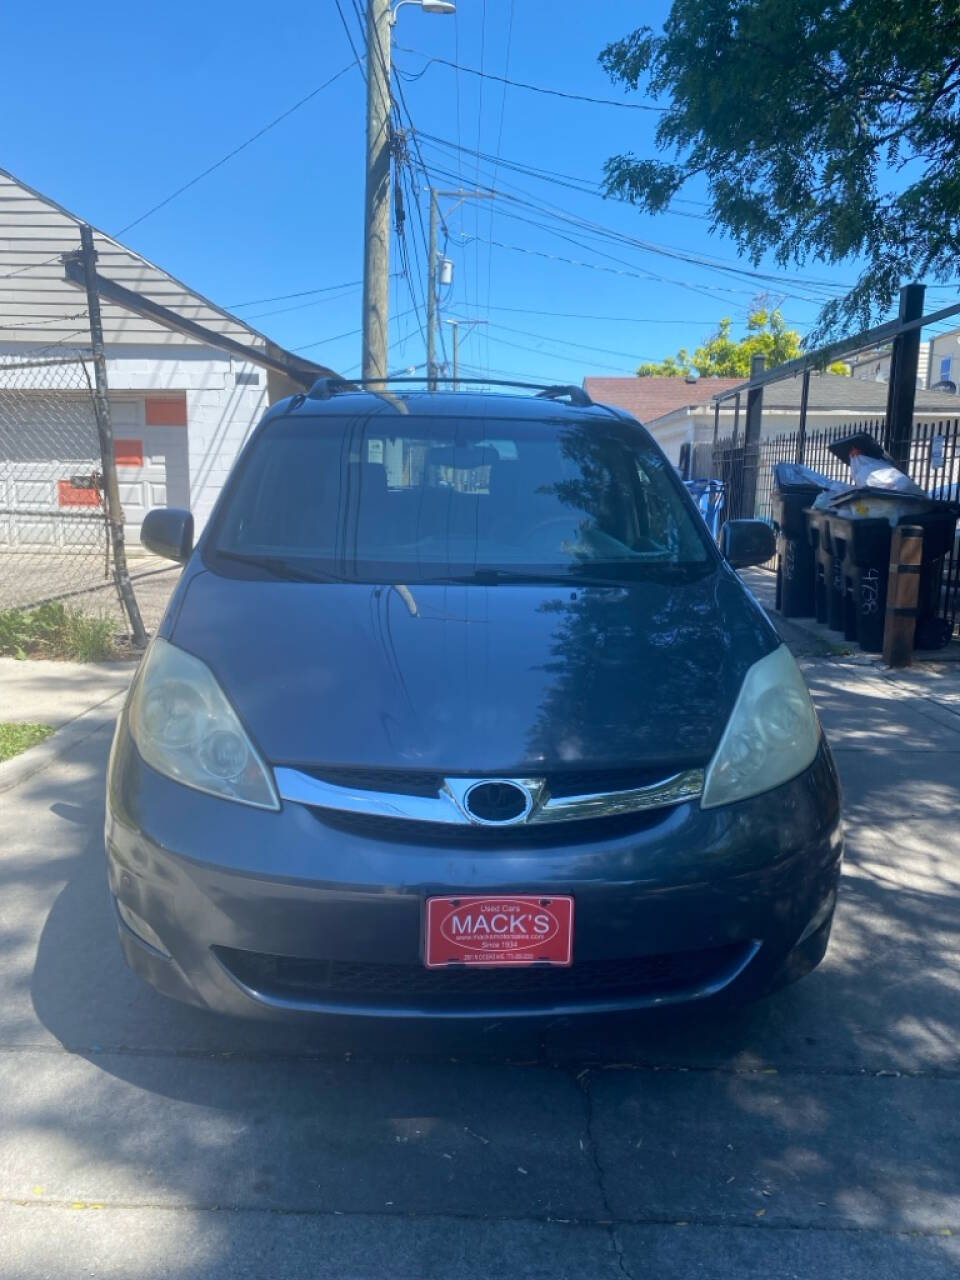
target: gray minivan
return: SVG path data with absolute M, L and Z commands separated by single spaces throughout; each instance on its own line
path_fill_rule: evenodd
M 245 1015 L 351 1014 L 384 1017 L 467 1018 L 591 1013 L 754 997 L 809 973 L 825 954 L 835 906 L 842 848 L 839 790 L 833 762 L 796 662 L 734 570 L 770 555 L 770 530 L 754 521 L 730 522 L 723 557 L 666 458 L 639 422 L 570 388 L 527 394 L 362 390 L 329 380 L 270 409 L 247 442 L 195 547 L 189 512 L 155 509 L 143 522 L 143 543 L 187 566 L 119 717 L 109 770 L 106 830 L 109 876 L 123 949 L 130 965 L 163 993 L 209 1008 Z

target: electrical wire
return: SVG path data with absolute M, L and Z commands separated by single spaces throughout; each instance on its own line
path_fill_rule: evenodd
M 354 50 L 354 60 L 246 139 L 236 147 L 172 192 L 163 199 L 113 234 L 113 238 L 118 238 L 169 204 L 244 150 L 310 101 L 344 75 L 355 65 L 362 65 Z M 10 279 L 59 261 L 59 253 L 42 262 L 28 264 L 2 276 L 0 280 Z
M 243 302 L 228 304 L 229 309 L 234 310 L 244 307 L 304 297 L 362 285 L 362 279 L 339 284 L 314 288 L 286 294 L 260 298 Z
M 573 347 L 586 351 L 597 352 L 630 360 L 638 360 L 642 362 L 654 360 L 652 356 L 639 356 L 633 352 L 627 352 L 605 348 L 530 331 L 510 327 L 488 320 L 486 323 L 497 331 Z
M 399 51 L 427 58 L 427 63 L 414 78 L 419 78 L 431 64 L 436 63 L 484 79 L 494 80 L 515 88 L 581 102 L 663 114 L 667 109 L 660 106 L 607 99 L 541 86 L 493 74 L 484 70 L 482 57 L 480 69 L 465 66 L 438 56 L 429 56 L 414 48 L 397 45 Z
M 295 352 L 309 349 L 313 347 L 326 344 L 343 339 L 356 336 L 363 332 L 362 328 L 356 328 L 350 331 L 317 340 L 290 349 Z M 391 323 L 395 323 L 413 312 L 413 307 L 407 310 L 390 316 Z
M 684 261 L 771 284 L 779 285 L 783 283 L 782 278 L 770 273 L 743 267 L 733 260 L 715 258 L 636 238 L 572 214 L 566 209 L 551 205 L 547 202 L 531 200 L 527 192 L 525 200 L 501 190 L 495 193 L 500 197 L 528 207 L 538 212 L 615 239 L 622 243 Z M 499 157 L 484 156 L 488 164 L 496 163 L 545 181 L 553 181 L 554 177 L 550 172 Z M 789 277 L 789 281 L 810 289 L 819 289 L 842 293 L 850 288 L 848 284 L 812 278 Z M 424 133 L 424 140 L 452 149 L 456 144 Z M 585 194 L 599 195 L 596 190 L 584 190 Z
M 357 64 L 356 58 L 337 72 L 322 84 L 315 88 L 215 162 L 115 233 L 119 237 L 137 226 L 228 162 L 305 105 L 343 76 Z
M 20 322 L 7 325 L 0 325 L 0 331 L 31 330 L 87 317 L 88 311 L 83 311 L 67 315 L 58 316 L 42 320 L 34 320 L 30 317 L 22 317 Z M 58 343 L 63 340 L 58 339 Z
M 542 316 L 549 318 L 564 318 L 600 321 L 615 323 L 628 323 L 666 325 L 666 324 L 715 326 L 720 323 L 720 319 L 677 319 L 654 317 L 615 316 L 554 311 L 546 311 L 541 308 L 519 308 L 492 304 L 488 309 L 492 311 Z M 801 327 L 808 322 L 787 321 L 791 327 Z
M 503 190 L 496 193 L 499 198 L 522 208 L 531 210 L 563 226 L 576 228 L 582 237 L 603 240 L 721 274 L 734 279 L 755 282 L 750 288 L 733 289 L 729 286 L 711 285 L 696 286 L 688 282 L 652 273 L 647 274 L 661 282 L 707 294 L 738 292 L 755 297 L 758 284 L 764 288 L 774 287 L 785 296 L 791 296 L 803 301 L 821 305 L 837 295 L 826 291 L 826 284 L 788 281 L 771 274 L 737 266 L 723 260 L 713 259 L 639 239 L 531 200 L 517 197 Z M 544 222 L 500 209 L 502 215 L 530 225 L 541 231 L 546 231 L 581 248 L 620 263 L 624 261 L 558 230 L 556 226 L 546 226 Z
M 365 84 L 366 82 L 366 73 L 364 64 L 361 59 L 341 5 L 340 0 L 335 0 L 335 4 L 348 42 L 357 64 L 360 68 Z M 361 19 L 361 32 L 364 33 L 364 25 Z M 362 42 L 365 42 L 365 37 L 362 37 Z
M 487 340 L 497 345 L 506 347 L 511 350 L 520 350 L 537 355 L 542 358 L 551 360 L 569 365 L 576 358 L 568 353 L 553 353 L 519 343 L 508 339 L 489 336 Z M 625 376 L 629 376 L 636 373 L 636 366 L 628 369 L 591 360 L 591 367 Z

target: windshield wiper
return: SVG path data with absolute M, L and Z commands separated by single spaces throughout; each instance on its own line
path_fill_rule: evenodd
M 281 557 L 252 554 L 216 549 L 214 554 L 222 559 L 263 569 L 281 579 L 296 580 L 319 583 L 348 582 L 348 579 L 330 573 L 305 569 L 294 563 Z

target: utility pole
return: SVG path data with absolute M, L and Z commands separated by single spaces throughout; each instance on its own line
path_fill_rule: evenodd
M 438 232 L 439 210 L 436 190 L 431 188 L 429 194 L 429 253 L 427 323 L 427 367 L 428 389 L 432 391 L 436 389 L 436 343 L 438 288 Z
M 452 377 L 453 375 L 453 391 L 459 390 L 459 321 L 455 320 L 449 320 L 452 332 L 453 360 Z
M 94 408 L 99 440 L 106 512 L 113 554 L 115 579 L 120 598 L 130 624 L 133 643 L 138 648 L 144 648 L 148 639 L 130 579 L 126 559 L 122 508 L 120 503 L 110 409 L 100 301 L 96 283 L 96 254 L 92 230 L 89 225 L 80 224 L 81 248 L 80 255 L 84 272 L 95 378 Z
M 391 13 L 389 0 L 367 0 L 367 55 L 366 66 L 367 88 L 365 220 L 363 304 L 362 377 L 366 379 L 386 378 L 387 374 L 391 216 L 391 137 L 390 114 Z
M 468 199 L 493 199 L 495 192 L 457 189 L 448 191 L 431 188 L 430 193 L 427 340 L 427 364 L 428 386 L 430 390 L 436 390 L 436 341 L 440 261 L 438 249 L 438 226 L 440 219 L 439 198 L 452 199 L 457 201 L 447 213 L 452 212 Z
M 471 327 L 488 322 L 484 319 L 477 319 L 461 321 L 460 319 L 445 319 L 445 322 L 451 326 L 452 334 L 453 360 L 453 391 L 459 390 L 459 332 L 461 324 Z
M 367 0 L 366 42 L 367 46 L 366 69 L 367 96 L 362 343 L 362 378 L 367 379 L 387 379 L 391 215 L 391 79 L 392 31 L 400 7 L 416 3 L 424 13 L 453 15 L 456 11 L 455 0 L 396 0 L 391 10 L 391 0 Z

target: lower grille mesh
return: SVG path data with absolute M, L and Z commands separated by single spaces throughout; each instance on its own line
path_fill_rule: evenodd
M 750 943 L 734 943 L 713 948 L 629 958 L 588 961 L 566 968 L 537 965 L 476 970 L 464 965 L 431 971 L 419 965 L 396 965 L 294 958 L 219 947 L 213 949 L 227 969 L 245 986 L 266 996 L 304 1002 L 362 1004 L 385 1007 L 450 1008 L 495 1005 L 590 1002 L 633 995 L 666 995 L 719 980 L 736 969 L 746 956 Z

